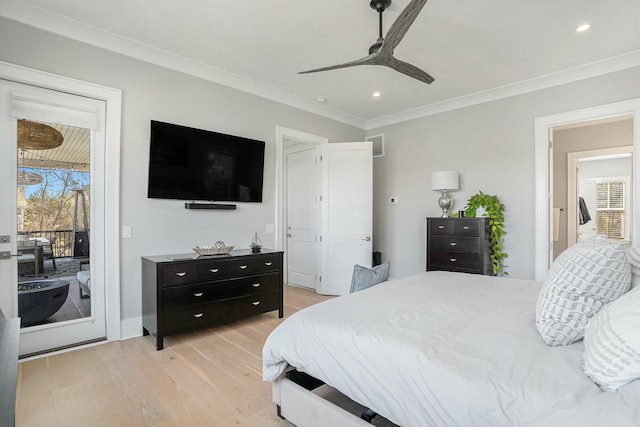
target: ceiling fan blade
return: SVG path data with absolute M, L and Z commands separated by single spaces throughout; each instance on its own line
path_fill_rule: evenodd
M 415 66 L 403 61 L 401 61 L 391 56 L 387 56 L 384 61 L 380 61 L 379 64 L 389 67 L 401 73 L 425 83 L 430 84 L 434 81 L 433 77 L 424 71 L 420 69 Z
M 419 14 L 428 0 L 411 0 L 411 1 L 400 14 L 390 28 L 385 37 L 379 52 L 381 54 L 392 54 L 394 50 L 403 38 Z
M 362 65 L 372 65 L 373 61 L 377 55 L 377 53 L 375 53 L 354 61 L 349 62 L 341 64 L 314 69 L 298 72 L 298 74 L 304 74 L 325 71 L 355 66 Z

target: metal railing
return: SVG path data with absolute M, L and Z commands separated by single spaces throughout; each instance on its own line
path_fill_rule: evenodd
M 33 231 L 27 231 L 31 237 L 44 237 L 52 241 L 55 236 L 56 240 L 52 247 L 53 253 L 55 258 L 64 257 L 69 257 L 73 256 L 74 244 L 73 230 L 37 230 Z

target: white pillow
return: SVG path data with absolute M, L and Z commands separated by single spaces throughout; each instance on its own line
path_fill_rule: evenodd
M 627 250 L 627 257 L 629 261 L 631 268 L 632 279 L 631 284 L 631 289 L 633 289 L 640 286 L 640 247 L 634 246 Z
M 620 387 L 640 378 L 640 288 L 636 288 L 617 300 L 607 305 L 589 321 L 585 332 L 584 373 L 604 391 L 615 391 Z
M 541 336 L 547 345 L 553 346 L 570 344 L 583 338 L 586 325 L 590 318 L 594 315 L 606 304 L 616 299 L 629 290 L 631 277 L 629 263 L 622 245 L 609 245 L 605 236 L 597 236 L 568 248 L 557 257 L 548 273 L 536 303 L 536 326 Z

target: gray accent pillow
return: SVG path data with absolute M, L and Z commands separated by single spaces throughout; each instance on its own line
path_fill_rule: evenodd
M 350 294 L 370 287 L 388 280 L 390 265 L 390 261 L 385 262 L 372 268 L 368 268 L 355 264 L 351 283 Z
M 630 267 L 623 245 L 607 244 L 607 237 L 597 236 L 572 246 L 560 254 L 549 271 L 537 300 L 535 318 L 536 326 L 545 343 L 550 346 L 567 345 L 583 338 L 587 322 L 606 304 L 617 299 L 629 290 L 631 279 Z
M 583 368 L 586 375 L 604 391 L 613 391 L 635 380 L 640 379 L 640 317 L 640 289 L 637 288 L 607 305 L 589 321 L 585 333 L 584 343 L 585 347 Z

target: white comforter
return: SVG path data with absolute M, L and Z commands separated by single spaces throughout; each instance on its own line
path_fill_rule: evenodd
M 360 292 L 333 299 L 310 307 L 293 315 L 276 328 L 268 338 L 263 349 L 263 376 L 266 381 L 276 381 L 289 365 L 318 378 L 399 425 L 440 427 L 449 426 L 640 426 L 640 381 L 629 384 L 616 393 L 602 392 L 582 372 L 583 342 L 563 347 L 547 347 L 538 334 L 534 322 L 535 303 L 541 285 L 537 282 L 446 272 L 427 272 L 401 279 L 392 280 Z

